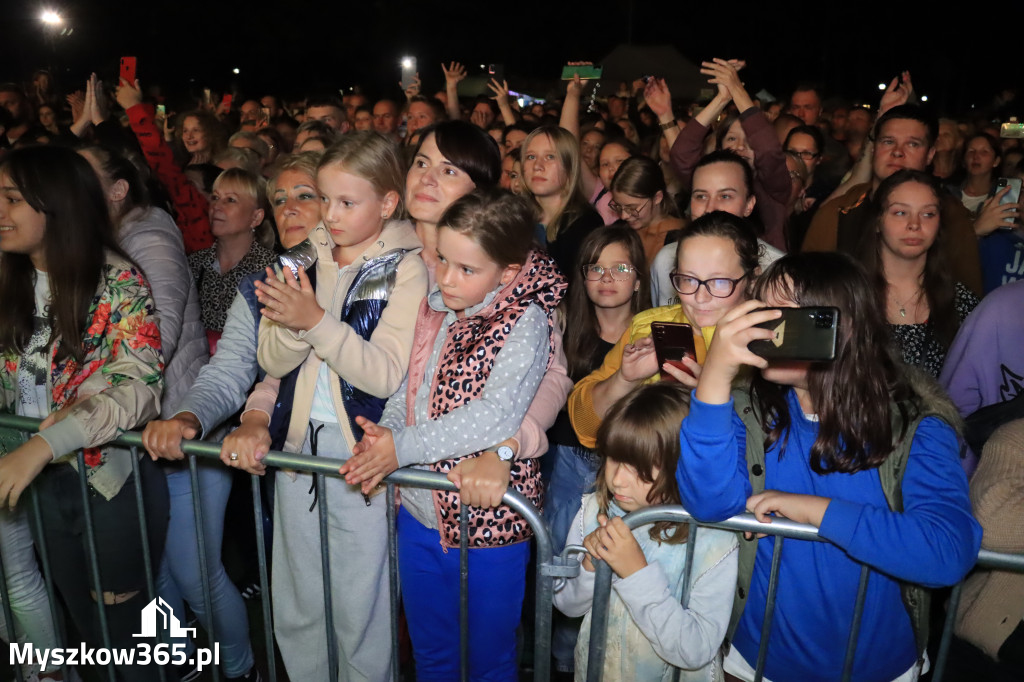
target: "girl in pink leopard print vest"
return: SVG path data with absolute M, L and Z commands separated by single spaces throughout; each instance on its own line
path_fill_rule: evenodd
M 532 400 L 552 352 L 550 314 L 561 299 L 567 284 L 549 256 L 533 247 L 534 217 L 524 201 L 504 190 L 477 190 L 453 203 L 439 223 L 437 285 L 420 306 L 410 370 L 404 385 L 388 402 L 379 425 L 361 422 L 366 434 L 346 468 L 368 488 L 399 466 L 420 465 L 444 473 L 461 488 L 459 494 L 404 488 L 398 520 L 399 569 L 404 603 L 415 656 L 417 680 L 458 679 L 459 554 L 447 550 L 460 544 L 458 521 L 461 502 L 469 504 L 469 622 L 471 678 L 516 680 L 516 628 L 520 620 L 531 534 L 528 523 L 499 501 L 508 484 L 540 505 L 539 463 L 534 459 L 516 459 L 507 452 L 482 451 L 515 433 Z

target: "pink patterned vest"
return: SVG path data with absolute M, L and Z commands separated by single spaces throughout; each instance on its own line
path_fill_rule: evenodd
M 515 279 L 499 291 L 490 304 L 472 316 L 457 320 L 449 326 L 430 387 L 429 416 L 434 419 L 480 396 L 498 353 L 515 324 L 531 304 L 538 305 L 548 315 L 549 332 L 553 312 L 564 294 L 567 284 L 553 260 L 545 252 L 533 250 Z M 469 547 L 486 547 L 504 545 L 524 541 L 532 535 L 529 525 L 520 515 L 505 505 L 491 509 L 469 508 Z M 416 325 L 413 354 L 409 370 L 407 405 L 407 425 L 413 425 L 416 393 L 424 380 L 426 364 L 446 313 L 433 310 L 425 298 L 421 303 Z M 460 543 L 459 518 L 461 504 L 458 492 L 433 491 L 433 496 L 442 545 L 457 548 Z M 542 500 L 539 464 L 535 459 L 513 460 L 510 485 L 539 508 Z M 433 471 L 447 473 L 461 460 L 481 454 L 439 461 L 430 466 Z M 549 345 L 549 362 L 553 350 Z

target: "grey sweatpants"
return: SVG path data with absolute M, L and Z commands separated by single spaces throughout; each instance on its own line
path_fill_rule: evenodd
M 375 495 L 368 507 L 357 486 L 350 486 L 337 476 L 325 476 L 328 514 L 328 536 L 334 628 L 330 642 L 327 637 L 318 508 L 325 502 L 321 498 L 310 512 L 315 493 L 309 493 L 314 478 L 309 474 L 276 473 L 272 590 L 275 635 L 290 679 L 312 682 L 333 682 L 328 670 L 328 645 L 338 651 L 339 669 L 336 680 L 344 682 L 383 682 L 391 678 L 391 646 L 385 494 Z M 350 452 L 337 424 L 327 424 L 318 433 L 317 454 L 326 457 L 348 458 Z M 309 432 L 301 452 L 310 453 Z

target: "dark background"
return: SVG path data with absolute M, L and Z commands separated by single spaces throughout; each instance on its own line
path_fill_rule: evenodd
M 909 68 L 916 88 L 939 113 L 962 114 L 986 106 L 1000 89 L 1021 84 L 1020 13 L 1007 11 L 1016 3 L 978 4 L 974 19 L 966 6 L 940 14 L 936 3 L 831 2 L 822 10 L 809 3 L 710 3 L 549 0 L 519 0 L 505 3 L 453 0 L 431 3 L 402 0 L 291 0 L 265 5 L 173 0 L 159 2 L 82 0 L 49 5 L 64 16 L 71 35 L 45 29 L 39 19 L 42 4 L 5 0 L 0 18 L 0 79 L 25 81 L 35 67 L 53 67 L 63 91 L 77 89 L 93 69 L 107 82 L 115 80 L 121 54 L 137 55 L 142 85 L 161 84 L 172 99 L 210 87 L 256 97 L 271 91 L 295 97 L 317 89 L 360 86 L 372 96 L 397 94 L 400 56 L 416 55 L 426 94 L 444 88 L 440 62 L 458 59 L 478 73 L 480 64 L 503 63 L 512 90 L 530 79 L 557 79 L 561 65 L 572 58 L 598 61 L 620 43 L 673 44 L 694 63 L 714 56 L 746 58 L 745 82 L 752 93 L 764 88 L 784 98 L 798 80 L 822 83 L 826 96 L 841 95 L 854 101 L 878 102 L 878 84 Z M 1007 10 L 1001 22 L 999 8 Z

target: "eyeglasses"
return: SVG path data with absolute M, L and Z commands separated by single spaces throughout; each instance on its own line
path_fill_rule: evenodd
M 619 204 L 613 200 L 609 201 L 608 205 L 612 212 L 620 216 L 624 212 L 628 217 L 635 218 L 639 216 L 640 212 L 644 209 L 651 199 L 650 198 L 638 208 L 636 208 L 629 206 L 624 206 Z
M 694 277 L 674 272 L 670 274 L 670 279 L 673 286 L 681 295 L 689 295 L 696 294 L 702 284 L 712 297 L 726 298 L 732 295 L 738 283 L 747 277 L 747 273 L 736 279 L 724 278 L 714 278 L 706 280 L 701 280 Z
M 809 161 L 814 159 L 821 155 L 818 153 L 811 152 L 806 150 L 802 151 L 787 149 L 786 152 L 793 154 L 798 156 L 805 161 Z
M 606 268 L 598 264 L 591 264 L 583 265 L 581 269 L 582 273 L 587 280 L 594 281 L 602 280 L 606 272 L 613 280 L 623 281 L 628 280 L 634 271 L 634 267 L 626 263 L 616 263 L 610 267 Z

